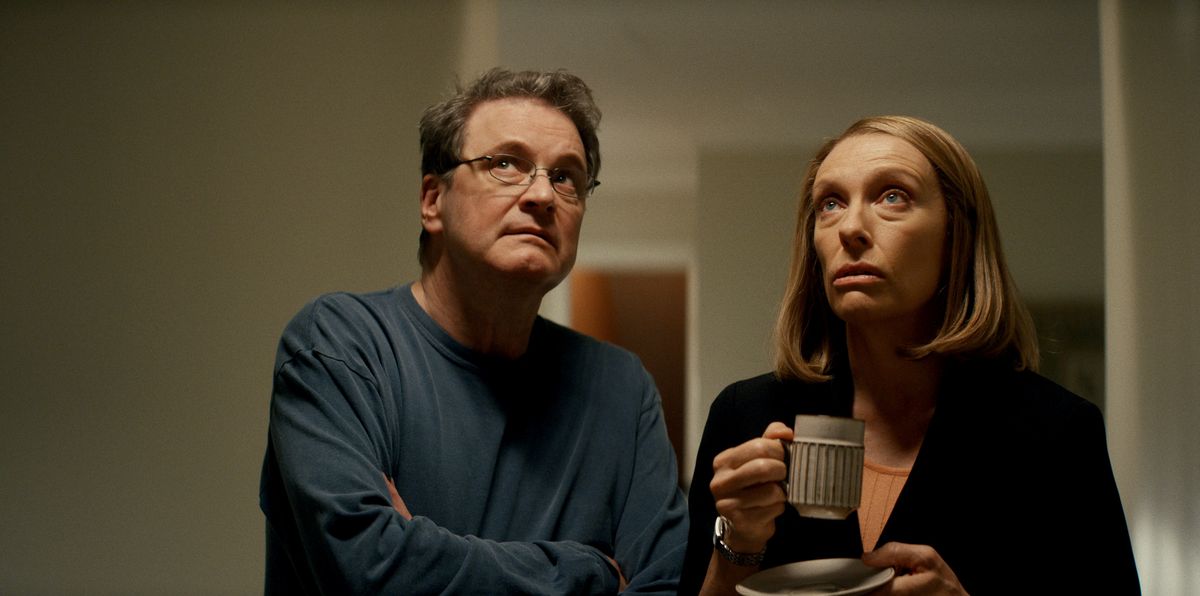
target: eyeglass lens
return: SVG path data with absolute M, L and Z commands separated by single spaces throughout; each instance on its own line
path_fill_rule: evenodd
M 502 182 L 515 185 L 531 185 L 537 169 L 534 163 L 526 159 L 511 155 L 499 154 L 492 157 L 489 170 L 492 176 Z M 559 193 L 572 198 L 578 198 L 581 193 L 586 194 L 589 182 L 588 176 L 580 169 L 568 167 L 561 168 L 541 168 L 547 170 L 548 177 L 554 189 Z

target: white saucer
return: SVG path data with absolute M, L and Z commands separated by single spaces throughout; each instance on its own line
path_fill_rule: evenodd
M 869 567 L 860 560 L 852 558 L 836 558 L 797 562 L 761 571 L 747 578 L 736 586 L 737 593 L 747 596 L 809 595 L 848 596 L 866 593 L 885 584 L 895 576 L 895 569 Z

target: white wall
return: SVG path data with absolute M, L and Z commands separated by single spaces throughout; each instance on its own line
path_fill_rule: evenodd
M 1102 0 L 1101 12 L 1104 91 L 1107 378 L 1110 448 L 1127 513 L 1145 593 L 1155 595 L 1190 595 L 1200 593 L 1200 445 L 1196 439 L 1200 416 L 1200 318 L 1195 311 L 1200 300 L 1200 203 L 1193 199 L 1200 158 L 1200 1 L 1156 2 Z

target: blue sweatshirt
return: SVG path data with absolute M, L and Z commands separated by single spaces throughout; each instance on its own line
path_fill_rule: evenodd
M 606 557 L 615 559 L 629 582 L 628 593 L 675 593 L 687 536 L 687 515 L 655 385 L 634 354 L 537 318 L 527 353 L 515 361 L 479 355 L 456 342 L 423 311 L 407 286 L 374 293 L 325 295 L 306 306 L 286 327 L 277 352 L 268 441 L 259 492 L 267 527 L 266 593 L 350 594 L 502 593 L 551 594 L 615 593 L 619 582 Z M 406 520 L 392 508 L 385 477 L 392 478 L 413 519 Z

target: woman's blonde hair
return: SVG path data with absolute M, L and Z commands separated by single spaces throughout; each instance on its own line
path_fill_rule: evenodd
M 1016 369 L 1037 370 L 1039 355 L 1036 337 L 1031 317 L 1019 297 L 1004 258 L 995 217 L 985 183 L 970 155 L 952 136 L 929 122 L 907 116 L 878 116 L 857 121 L 838 137 L 826 141 L 807 166 L 799 206 L 788 281 L 776 326 L 776 374 L 781 378 L 815 381 L 828 380 L 835 353 L 844 346 L 844 323 L 833 314 L 826 296 L 820 264 L 813 245 L 814 217 L 813 189 L 816 173 L 835 145 L 849 137 L 877 133 L 891 135 L 914 145 L 929 161 L 937 174 L 948 210 L 947 257 L 942 269 L 945 307 L 942 323 L 934 338 L 926 344 L 905 348 L 905 356 L 917 359 L 934 354 L 964 359 L 1005 359 Z

